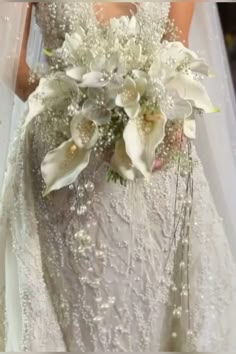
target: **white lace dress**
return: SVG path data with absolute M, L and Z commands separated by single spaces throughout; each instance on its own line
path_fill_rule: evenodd
M 0 350 L 5 351 L 52 351 L 101 352 L 214 351 L 235 350 L 236 292 L 236 272 L 221 220 L 217 214 L 201 164 L 193 148 L 192 156 L 194 161 L 194 196 L 190 238 L 174 240 L 175 245 L 170 252 L 173 241 L 173 228 L 176 182 L 175 168 L 154 173 L 150 184 L 141 180 L 124 186 L 105 181 L 106 162 L 94 157 L 90 166 L 73 185 L 53 193 L 47 198 L 42 197 L 42 179 L 40 171 L 40 163 L 51 146 L 52 136 L 57 143 L 63 129 L 56 117 L 49 119 L 43 114 L 33 122 L 27 135 L 20 129 L 13 148 L 6 177 L 0 221 Z M 84 3 L 58 3 L 39 3 L 37 7 L 37 18 L 42 30 L 46 48 L 54 48 L 60 46 L 67 31 L 71 32 L 76 21 L 86 21 L 85 12 L 92 17 L 91 5 Z M 141 3 L 136 15 L 138 19 L 146 17 L 147 23 L 168 16 L 169 3 Z M 185 187 L 180 177 L 180 189 Z

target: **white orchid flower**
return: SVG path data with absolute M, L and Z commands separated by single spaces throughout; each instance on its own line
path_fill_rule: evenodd
M 139 114 L 140 109 L 140 105 L 139 102 L 141 97 L 145 91 L 146 85 L 146 80 L 141 78 L 133 79 L 129 76 L 128 75 L 124 81 L 123 86 L 120 93 L 117 95 L 116 100 L 115 102 L 117 106 L 122 107 L 123 107 L 125 111 L 129 118 L 132 118 Z
M 94 58 L 90 58 L 88 61 L 89 65 L 89 70 L 85 68 L 80 66 L 76 66 L 66 71 L 66 74 L 77 82 L 80 87 L 91 88 L 100 88 L 108 86 L 112 89 L 116 88 L 120 88 L 121 84 L 123 80 L 124 70 L 124 66 L 122 66 L 119 60 L 120 56 L 116 51 L 108 56 L 104 55 L 99 55 Z
M 100 79 L 98 75 L 98 80 L 104 79 L 103 80 L 105 85 L 112 89 L 119 88 L 120 88 L 121 85 L 123 81 L 123 77 L 127 72 L 125 68 L 124 62 L 121 57 L 120 53 L 117 51 L 112 52 L 106 55 L 104 54 L 100 54 L 95 57 L 93 61 L 91 61 L 90 67 L 91 73 L 100 73 Z
M 75 115 L 70 124 L 71 138 L 63 143 L 57 148 L 47 153 L 41 165 L 41 172 L 46 185 L 46 190 L 44 195 L 48 195 L 51 191 L 60 189 L 74 182 L 82 171 L 88 166 L 92 149 L 95 145 L 98 139 L 99 135 L 97 124 L 88 117 L 81 111 L 79 114 Z
M 104 89 L 88 89 L 88 98 L 84 103 L 82 108 L 82 112 L 92 120 L 98 124 L 99 125 L 105 124 L 109 122 L 111 118 L 111 111 L 115 106 L 115 102 L 114 98 L 110 95 L 108 90 L 106 88 Z

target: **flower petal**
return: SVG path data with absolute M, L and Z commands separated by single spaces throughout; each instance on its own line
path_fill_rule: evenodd
M 132 71 L 133 76 L 134 74 L 135 79 L 138 78 L 142 78 L 148 80 L 148 74 L 144 71 L 136 69 L 135 69 L 133 70 Z
M 156 60 L 152 63 L 148 72 L 149 76 L 153 78 L 159 77 L 161 68 L 161 62 L 159 60 L 155 59 Z
M 126 179 L 130 180 L 134 180 L 135 178 L 135 171 L 132 165 L 132 161 L 131 160 L 127 154 L 125 148 L 125 144 L 123 138 L 116 142 L 114 154 L 113 155 L 110 164 L 112 168 L 113 169 L 121 176 Z
M 91 62 L 90 67 L 91 71 L 94 72 L 101 72 L 105 67 L 106 62 L 106 58 L 104 54 L 96 55 L 93 61 Z
M 104 79 L 104 77 L 103 73 L 94 71 L 87 73 L 83 75 L 83 80 L 81 84 L 78 85 L 81 87 L 91 87 L 95 88 L 98 87 L 102 87 L 106 86 L 107 82 L 108 81 Z
M 111 110 L 107 108 L 106 107 L 106 106 L 96 104 L 95 102 L 89 99 L 85 101 L 82 108 L 82 111 L 85 117 L 90 120 L 95 122 L 96 124 L 101 125 L 108 123 L 110 123 L 109 122 L 111 118 Z
M 64 103 L 65 100 L 72 95 L 73 92 L 77 92 L 77 88 L 75 82 L 63 74 L 58 74 L 54 76 L 46 79 L 44 78 L 41 79 L 38 86 L 34 92 L 29 96 L 28 103 L 28 112 L 25 119 L 25 126 L 34 118 L 45 110 L 49 108 L 57 107 Z
M 84 31 L 81 27 L 76 29 L 78 30 L 74 33 L 70 35 L 67 32 L 65 35 L 65 40 L 62 47 L 66 49 L 75 54 L 78 52 L 81 46 L 84 34 Z
M 124 82 L 123 84 L 122 91 L 121 93 L 117 95 L 116 100 L 116 105 L 122 107 L 128 106 L 134 104 L 134 103 L 139 101 L 140 96 L 138 90 L 137 90 L 135 81 L 130 77 L 127 77 Z
M 130 40 L 128 44 L 130 54 L 135 58 L 135 60 L 139 61 L 141 57 L 142 51 L 142 46 L 139 44 L 135 43 L 135 41 L 134 40 Z
M 76 67 L 66 70 L 66 75 L 71 78 L 75 80 L 80 82 L 81 80 L 82 82 L 82 78 L 85 73 L 85 69 L 82 67 L 76 66 L 78 67 Z
M 161 58 L 162 62 L 167 63 L 169 59 L 170 58 L 175 61 L 175 65 L 176 67 L 180 65 L 187 58 L 190 63 L 196 60 L 198 60 L 198 56 L 196 53 L 185 46 L 179 41 L 176 41 L 172 42 L 167 42 L 161 52 Z
M 145 177 L 149 178 L 152 171 L 152 166 L 155 155 L 156 149 L 163 139 L 165 134 L 166 117 L 162 114 L 159 119 L 152 121 L 147 121 L 142 117 L 139 116 L 135 119 L 130 119 L 126 126 L 124 130 L 123 136 L 125 141 L 126 151 L 132 162 L 135 168 L 137 168 Z
M 185 119 L 184 122 L 183 128 L 184 134 L 187 138 L 191 139 L 195 139 L 196 137 L 196 122 L 194 118 L 192 117 Z
M 181 98 L 176 91 L 177 90 L 170 90 L 169 94 L 169 98 L 170 98 L 172 102 L 172 106 L 170 107 L 163 107 L 163 111 L 164 111 L 167 117 L 167 119 L 173 120 L 178 119 L 184 119 L 192 115 L 192 106 L 189 101 L 186 100 Z
M 81 111 L 80 113 L 73 118 L 70 125 L 71 131 L 71 135 L 73 140 L 78 147 L 84 149 L 91 149 L 96 143 L 98 139 L 99 135 L 98 129 L 96 124 L 91 120 L 86 119 Z
M 54 150 L 50 151 L 46 156 L 43 161 L 41 165 L 41 170 L 43 178 L 46 184 L 46 189 L 44 193 L 44 196 L 48 195 L 51 191 L 60 189 L 74 182 L 82 171 L 87 167 L 90 158 L 91 150 L 79 149 L 74 143 L 72 138 L 64 143 Z
M 215 108 L 212 103 L 210 99 L 204 86 L 198 81 L 194 79 L 189 75 L 181 73 L 178 73 L 173 79 L 168 82 L 167 87 L 175 89 L 182 98 L 186 100 L 190 100 L 193 101 L 195 107 L 201 109 L 206 113 L 211 113 L 215 112 Z
M 145 92 L 147 84 L 147 80 L 144 78 L 138 77 L 140 78 L 137 78 L 135 79 L 136 87 L 141 97 Z
M 139 113 L 141 108 L 139 104 L 137 103 L 129 106 L 126 106 L 124 109 L 128 117 L 131 118 L 131 119 L 136 117 Z
M 207 64 L 205 63 L 203 59 L 201 59 L 193 61 L 190 65 L 190 69 L 195 72 L 202 74 L 206 76 L 210 76 L 209 72 L 209 68 Z
M 112 52 L 110 55 L 110 56 L 107 61 L 106 66 L 106 68 L 105 66 L 107 72 L 112 73 L 117 72 L 117 71 L 119 67 L 119 56 L 118 52 Z

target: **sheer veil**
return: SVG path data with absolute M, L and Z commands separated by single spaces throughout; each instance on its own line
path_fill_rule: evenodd
M 235 94 L 232 82 L 227 55 L 224 43 L 221 26 L 217 9 L 217 5 L 210 2 L 198 2 L 195 7 L 195 11 L 190 36 L 190 47 L 199 52 L 205 57 L 215 77 L 210 79 L 206 83 L 210 96 L 215 104 L 220 108 L 220 113 L 205 117 L 198 120 L 198 131 L 196 145 L 199 154 L 219 213 L 223 220 L 235 261 L 236 261 L 236 222 L 235 218 L 236 206 L 236 107 Z
M 0 170 L 0 190 L 2 185 L 4 177 L 4 173 L 6 168 L 6 163 L 9 147 L 12 124 L 13 123 L 12 116 L 15 100 L 14 92 L 21 47 L 24 29 L 25 20 L 27 9 L 27 3 L 19 2 L 0 2 L 0 41 L 1 45 L 0 68 L 0 145 L 1 149 Z
M 235 219 L 236 203 L 236 108 L 235 97 L 229 67 L 216 5 L 210 2 L 197 2 L 190 35 L 190 47 L 195 50 L 206 58 L 215 77 L 208 80 L 207 84 L 210 96 L 215 104 L 220 108 L 221 112 L 198 120 L 198 138 L 196 142 L 197 149 L 203 164 L 217 208 L 224 221 L 225 227 L 235 260 L 236 262 L 236 223 Z M 0 135 L 1 149 L 0 172 L 0 188 L 1 188 L 6 166 L 6 160 L 9 147 L 11 126 L 14 120 L 12 113 L 14 105 L 14 87 L 21 44 L 27 7 L 27 3 L 15 3 L 0 3 L 0 40 L 2 53 L 0 60 Z M 40 44 L 39 34 L 36 30 L 33 40 Z

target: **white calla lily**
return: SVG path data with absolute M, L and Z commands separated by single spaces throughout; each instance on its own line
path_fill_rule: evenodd
M 211 113 L 219 111 L 214 107 L 210 99 L 204 86 L 198 81 L 189 75 L 183 73 L 179 73 L 167 83 L 167 88 L 176 90 L 181 98 L 192 101 L 194 107 L 201 109 L 206 113 Z
M 111 159 L 110 164 L 113 170 L 117 172 L 119 175 L 125 179 L 132 180 L 134 180 L 136 176 L 135 170 L 132 164 L 132 162 L 126 152 L 124 139 L 122 138 L 116 142 L 114 153 Z
M 73 117 L 70 126 L 72 139 L 79 148 L 86 149 L 91 149 L 96 143 L 98 139 L 99 135 L 98 127 L 97 126 L 95 122 L 86 118 L 82 112 L 80 112 L 80 113 Z
M 117 95 L 116 100 L 116 105 L 122 107 L 124 107 L 132 105 L 138 103 L 140 98 L 140 95 L 135 82 L 131 77 L 127 77 L 124 81 L 121 93 Z
M 41 165 L 42 175 L 46 184 L 46 188 L 45 195 L 49 194 L 51 191 L 60 189 L 74 182 L 79 175 L 88 165 L 92 149 L 98 140 L 99 134 L 98 128 L 95 122 L 87 118 L 82 111 L 73 117 L 70 124 L 71 136 L 72 138 L 63 143 L 57 148 L 49 152 L 46 156 Z
M 209 67 L 205 62 L 203 59 L 198 59 L 190 63 L 190 69 L 193 71 L 206 76 L 210 77 Z
M 134 117 L 138 114 L 140 110 L 140 106 L 139 101 L 141 96 L 144 92 L 146 87 L 146 80 L 142 78 L 132 79 L 132 78 L 128 76 L 125 80 L 122 88 L 121 93 L 118 94 L 115 102 L 117 106 L 122 107 L 123 107 L 125 111 L 129 118 L 133 118 Z
M 41 165 L 41 170 L 42 176 L 46 184 L 46 189 L 44 193 L 44 197 L 54 190 L 58 190 L 74 182 L 82 171 L 87 167 L 90 158 L 91 150 L 83 149 L 78 148 L 72 139 L 70 139 L 62 144 L 57 148 L 49 152 L 44 159 Z
M 174 120 L 183 119 L 190 117 L 193 111 L 192 106 L 190 102 L 186 100 L 181 98 L 178 94 L 176 90 L 170 90 L 168 93 L 168 98 L 170 102 L 168 106 L 165 101 L 162 107 L 162 111 L 165 112 L 166 117 L 170 120 Z
M 175 64 L 175 68 L 181 64 L 187 58 L 189 62 L 194 62 L 192 61 L 198 60 L 198 56 L 195 52 L 184 46 L 182 42 L 178 41 L 173 41 L 175 42 L 169 42 L 165 43 L 164 51 L 163 49 L 161 52 L 161 60 L 163 63 L 167 63 L 170 57 L 174 62 Z
M 138 115 L 135 119 L 130 119 L 125 128 L 123 133 L 123 137 L 125 142 L 125 147 L 127 154 L 131 160 L 134 167 L 139 171 L 147 178 L 151 176 L 153 161 L 155 157 L 155 153 L 158 146 L 164 138 L 165 134 L 166 116 L 162 113 L 156 113 L 148 115 Z

